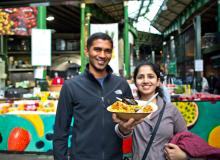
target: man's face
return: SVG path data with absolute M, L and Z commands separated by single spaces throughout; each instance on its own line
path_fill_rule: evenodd
M 89 58 L 90 67 L 90 71 L 95 72 L 100 72 L 98 73 L 105 71 L 106 67 L 111 59 L 112 55 L 112 47 L 111 43 L 107 40 L 97 39 L 98 40 L 94 40 L 91 47 L 88 49 L 86 53 Z

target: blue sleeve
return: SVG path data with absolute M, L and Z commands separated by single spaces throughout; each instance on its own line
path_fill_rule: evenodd
M 64 83 L 61 90 L 57 108 L 55 122 L 53 140 L 53 148 L 54 160 L 67 160 L 68 158 L 68 152 L 67 154 L 68 148 L 68 143 L 69 131 L 72 118 L 72 109 L 73 107 L 71 101 L 71 94 L 69 86 L 68 87 L 67 83 Z

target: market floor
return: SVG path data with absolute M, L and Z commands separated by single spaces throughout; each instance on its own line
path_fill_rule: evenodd
M 53 160 L 53 156 L 51 155 L 33 154 L 16 154 L 12 153 L 14 154 L 4 153 L 0 153 L 0 160 Z

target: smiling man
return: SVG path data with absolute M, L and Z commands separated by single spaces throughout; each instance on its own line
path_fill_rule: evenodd
M 70 160 L 122 160 L 122 140 L 115 131 L 115 123 L 113 122 L 111 113 L 107 111 L 107 107 L 116 101 L 116 97 L 123 98 L 132 98 L 132 94 L 129 86 L 126 80 L 120 77 L 113 75 L 111 67 L 108 64 L 112 57 L 113 43 L 111 37 L 104 33 L 96 33 L 88 37 L 86 53 L 89 59 L 89 63 L 86 68 L 84 73 L 69 80 L 66 80 L 61 90 L 56 116 L 54 132 L 53 146 L 54 156 L 55 160 L 68 160 L 68 140 L 69 134 L 72 134 L 71 143 L 71 147 L 69 151 Z M 70 127 L 72 117 L 74 117 L 74 123 L 73 128 L 70 133 Z
M 88 39 L 86 54 L 89 58 L 89 71 L 94 74 L 95 77 L 98 78 L 103 78 L 107 75 L 107 71 L 106 68 L 108 64 L 112 57 L 113 43 L 111 39 L 107 39 L 102 38 L 104 39 L 98 39 L 92 40 L 94 39 Z

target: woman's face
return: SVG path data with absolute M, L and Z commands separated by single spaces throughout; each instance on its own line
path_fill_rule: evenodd
M 136 86 L 141 96 L 142 97 L 146 97 L 150 98 L 155 92 L 156 88 L 159 86 L 160 82 L 160 80 L 152 69 L 151 66 L 145 65 L 140 67 L 136 78 Z

